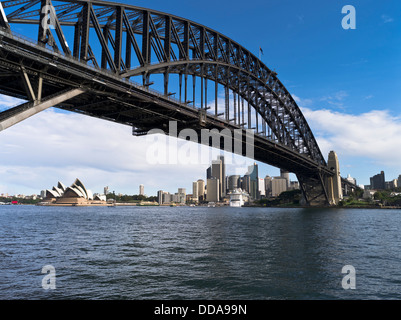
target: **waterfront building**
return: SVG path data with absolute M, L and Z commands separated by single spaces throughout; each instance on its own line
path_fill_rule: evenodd
M 240 176 L 238 175 L 232 175 L 228 177 L 228 188 L 229 192 L 230 192 L 236 189 L 240 188 Z
M 259 191 L 258 189 L 259 197 L 265 196 L 266 195 L 265 188 L 265 180 L 262 178 L 258 178 L 258 183 Z
M 264 179 L 265 192 L 265 196 L 267 197 L 271 196 L 272 188 L 272 177 L 271 177 L 268 175 L 266 175 L 266 177 Z
M 381 190 L 385 189 L 385 176 L 384 171 L 381 171 L 381 173 L 373 176 L 373 177 L 370 178 L 370 185 L 371 189 Z
M 198 186 L 198 200 L 201 201 L 205 200 L 205 181 L 201 179 L 200 178 L 197 182 Z
M 196 181 L 197 182 L 193 182 L 192 187 L 192 200 L 195 201 L 199 201 L 199 198 L 198 193 L 199 195 L 198 186 L 198 182 Z
M 139 187 L 139 195 L 145 196 L 144 186 L 142 183 Z
M 206 179 L 211 179 L 212 177 L 212 168 L 211 166 L 207 168 L 206 173 Z
M 211 179 L 207 179 L 207 191 L 206 200 L 209 202 L 215 202 L 215 203 L 220 201 L 220 192 L 219 188 L 220 188 L 220 180 L 213 177 Z
M 280 177 L 286 180 L 287 182 L 287 190 L 289 189 L 290 183 L 289 172 L 282 169 L 280 169 Z
M 163 204 L 170 204 L 172 200 L 172 197 L 170 193 L 168 192 L 163 192 L 162 201 Z
M 254 165 L 248 167 L 248 174 L 250 178 L 250 186 L 249 191 L 251 198 L 255 200 L 260 198 L 259 189 L 259 182 L 258 171 L 258 167 L 257 163 L 254 163 Z
M 218 156 L 218 160 L 222 161 L 221 162 L 221 167 L 222 173 L 220 186 L 221 188 L 221 196 L 223 199 L 226 195 L 227 191 L 227 185 L 226 172 L 226 168 L 224 158 L 224 156 L 220 156 L 222 155 Z
M 363 199 L 373 199 L 374 197 L 375 192 L 376 194 L 376 190 L 371 190 L 365 189 L 363 195 Z
M 162 205 L 163 203 L 163 192 L 161 189 L 159 192 L 158 190 L 157 196 L 159 205 Z
M 287 180 L 284 178 L 280 177 L 274 177 L 271 181 L 271 193 L 272 197 L 278 197 L 282 192 L 287 191 Z
M 213 159 L 211 168 L 212 172 L 212 178 L 217 179 L 219 182 L 219 189 L 218 187 L 219 195 L 219 199 L 221 199 L 223 194 L 222 189 L 223 172 L 222 167 L 222 161 L 220 160 L 214 160 Z M 209 179 L 208 180 L 209 182 Z
M 400 174 L 397 180 L 397 187 L 401 188 L 401 176 Z
M 91 190 L 87 189 L 81 181 L 77 178 L 74 182 L 70 187 L 65 187 L 60 181 L 57 186 L 50 189 L 46 190 L 46 196 L 43 204 L 53 205 L 68 206 L 77 206 L 100 205 L 105 205 L 106 203 L 105 198 L 98 195 L 94 196 Z
M 397 179 L 393 179 L 393 180 L 386 182 L 385 183 L 386 189 L 392 189 L 397 188 L 398 184 L 398 183 Z
M 243 190 L 249 194 L 250 194 L 250 187 L 251 181 L 250 183 L 250 178 L 249 174 L 245 174 L 243 178 L 242 179 L 242 183 L 241 185 Z

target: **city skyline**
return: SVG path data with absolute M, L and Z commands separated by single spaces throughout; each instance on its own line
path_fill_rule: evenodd
M 385 171 L 387 180 L 396 179 L 400 173 L 401 143 L 398 138 L 401 133 L 401 115 L 399 109 L 400 93 L 397 89 L 401 78 L 400 47 L 397 36 L 401 20 L 392 15 L 401 9 L 398 2 L 378 4 L 372 1 L 355 4 L 357 19 L 356 30 L 342 30 L 341 25 L 343 4 L 311 1 L 254 1 L 251 9 L 240 2 L 221 1 L 214 12 L 202 9 L 193 10 L 195 4 L 175 0 L 167 3 L 162 1 L 137 1 L 135 5 L 152 8 L 185 17 L 220 31 L 259 55 L 259 48 L 263 48 L 262 61 L 269 67 L 277 71 L 281 80 L 293 95 L 309 124 L 326 160 L 331 149 L 336 151 L 339 158 L 341 175 L 346 178 L 349 173 L 359 184 L 368 185 L 373 175 Z M 135 194 L 139 184 L 145 184 L 147 193 L 155 195 L 160 187 L 172 190 L 182 186 L 190 190 L 192 182 L 206 170 L 208 165 L 153 165 L 146 162 L 146 138 L 131 137 L 131 128 L 101 120 L 51 109 L 0 133 L 0 193 L 37 193 L 56 180 L 67 181 L 79 176 L 96 190 L 101 192 L 105 184 L 117 192 Z M 279 169 L 259 163 L 260 176 L 279 176 Z M 0 110 L 18 103 L 16 99 L 0 96 Z M 255 18 L 246 20 L 246 25 L 236 22 L 252 14 Z M 278 25 L 282 26 L 273 33 L 269 31 Z M 222 17 L 228 6 L 229 15 Z M 251 158 L 241 169 L 252 163 Z M 255 12 L 255 5 L 261 9 Z

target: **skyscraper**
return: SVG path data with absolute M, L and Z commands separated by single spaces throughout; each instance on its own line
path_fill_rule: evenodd
M 198 186 L 198 200 L 201 201 L 205 200 L 205 181 L 201 179 L 200 178 L 197 182 Z
M 212 177 L 212 168 L 211 166 L 207 168 L 206 173 L 206 179 L 211 179 Z
M 384 190 L 385 188 L 385 176 L 384 171 L 381 171 L 381 173 L 374 176 L 370 178 L 370 181 L 371 189 L 376 190 Z
M 193 182 L 192 192 L 193 196 L 192 197 L 194 201 L 198 201 L 199 200 L 198 197 L 199 197 L 198 194 L 199 196 L 198 186 L 198 182 Z
M 226 171 L 224 158 L 225 157 L 220 155 L 219 157 L 218 155 L 218 160 L 221 160 L 222 166 L 222 174 L 221 183 L 220 185 L 222 189 L 221 192 L 221 196 L 224 197 L 226 196 L 227 189 L 226 178 Z
M 159 191 L 158 192 L 158 201 L 159 205 L 162 205 L 163 203 L 163 191 L 161 190 Z
M 287 189 L 284 191 L 288 190 L 288 189 L 290 185 L 290 183 L 289 172 L 282 169 L 280 169 L 280 174 L 281 178 L 286 179 L 287 183 L 286 186 L 287 184 Z
M 220 191 L 219 189 L 220 185 L 220 180 L 213 177 L 211 179 L 207 179 L 207 194 L 206 198 L 208 202 L 219 202 L 220 200 Z
M 242 179 L 242 189 L 248 193 L 249 195 L 250 193 L 250 178 L 249 174 L 245 174 L 243 178 Z
M 145 194 L 144 189 L 144 185 L 141 184 L 139 187 L 139 195 L 143 195 L 144 197 Z
M 248 172 L 250 179 L 250 189 L 249 191 L 251 198 L 255 199 L 259 199 L 260 198 L 259 191 L 259 184 L 258 171 L 258 167 L 257 163 L 254 163 L 254 165 L 248 167 Z
M 285 178 L 279 177 L 274 177 L 273 181 L 272 179 L 271 182 L 271 194 L 273 197 L 277 197 L 283 192 L 287 190 L 287 181 Z
M 212 163 L 211 170 L 212 178 L 214 178 L 218 180 L 219 182 L 219 199 L 223 198 L 222 197 L 222 187 L 223 189 L 222 183 L 223 178 L 222 167 L 222 161 L 220 160 L 213 160 Z M 209 185 L 208 187 L 208 194 L 209 192 Z M 209 179 L 208 180 L 209 182 Z
M 240 180 L 240 176 L 238 175 L 230 175 L 228 179 L 228 190 L 231 191 L 232 191 L 240 187 L 239 184 Z
M 267 175 L 264 179 L 265 181 L 265 193 L 266 197 L 269 197 L 271 195 L 272 189 L 272 179 L 271 177 Z

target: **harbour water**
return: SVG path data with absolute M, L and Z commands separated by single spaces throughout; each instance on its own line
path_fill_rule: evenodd
M 401 210 L 248 208 L 166 207 L 66 207 L 0 206 L 0 299 L 44 299 L 171 300 L 216 299 L 225 300 L 306 299 L 401 299 Z M 348 264 L 355 268 L 355 289 L 345 290 L 342 285 L 343 277 L 342 268 Z M 55 289 L 44 289 L 43 282 L 45 276 L 41 269 L 46 266 L 53 266 L 55 271 Z

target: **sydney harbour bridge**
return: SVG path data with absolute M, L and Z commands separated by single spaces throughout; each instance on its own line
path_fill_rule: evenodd
M 253 54 L 238 43 L 222 34 L 203 25 L 174 15 L 129 5 L 103 1 L 67 0 L 15 0 L 0 2 L 0 93 L 27 101 L 20 105 L 0 112 L 0 131 L 50 107 L 54 107 L 131 126 L 134 135 L 143 135 L 153 129 L 161 129 L 167 133 L 170 121 L 176 121 L 179 129 L 190 128 L 200 133 L 202 129 L 230 130 L 243 133 L 242 155 L 246 155 L 247 145 L 246 135 L 251 130 L 254 136 L 253 144 L 255 160 L 280 168 L 296 175 L 305 199 L 309 205 L 325 205 L 338 203 L 333 190 L 338 184 L 344 188 L 347 182 L 339 176 L 338 170 L 327 163 L 304 116 L 291 95 L 277 77 L 277 73 L 270 69 Z

